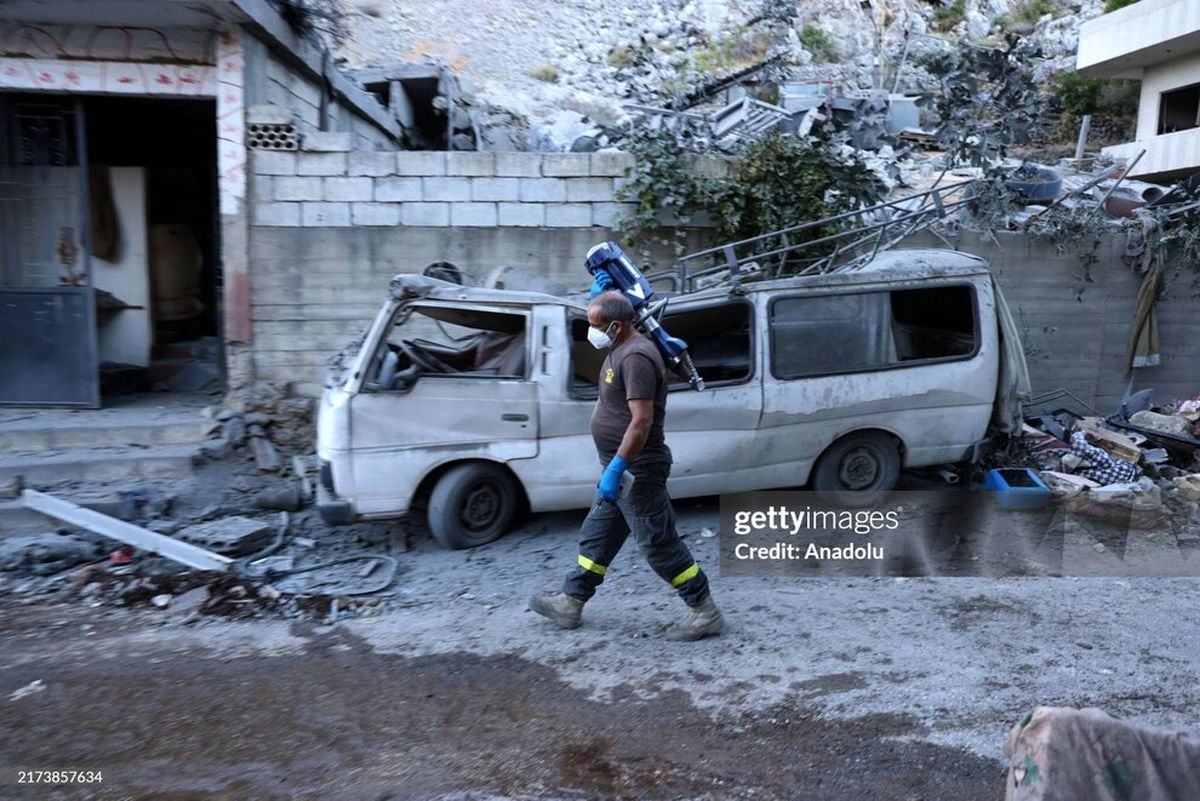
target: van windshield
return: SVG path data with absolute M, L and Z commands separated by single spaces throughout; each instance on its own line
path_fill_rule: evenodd
M 487 379 L 524 377 L 526 372 L 526 315 L 518 313 L 448 306 L 414 305 L 401 309 L 373 360 L 367 388 L 379 391 L 406 390 L 418 376 L 441 377 L 451 376 Z

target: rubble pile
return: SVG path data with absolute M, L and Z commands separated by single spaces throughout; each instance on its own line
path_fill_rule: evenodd
M 206 407 L 201 414 L 208 422 L 206 428 L 209 440 L 201 446 L 201 454 L 208 459 L 219 460 L 243 454 L 253 459 L 259 470 L 265 473 L 280 473 L 285 468 L 280 449 L 286 454 L 308 452 L 314 439 L 313 403 L 310 398 L 290 397 L 287 385 L 263 384 L 254 392 L 236 392 L 231 394 L 223 407 Z
M 1063 408 L 1027 419 L 1020 444 L 1038 465 L 1040 478 L 1055 496 L 1079 513 L 1105 519 L 1128 521 L 1130 527 L 1148 529 L 1169 524 L 1179 543 L 1200 543 L 1200 395 L 1155 407 L 1150 405 L 1151 391 L 1145 390 L 1125 400 L 1120 410 L 1110 416 L 1080 415 Z

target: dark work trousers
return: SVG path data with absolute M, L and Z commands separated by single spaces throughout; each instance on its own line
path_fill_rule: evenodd
M 615 502 L 601 499 L 598 492 L 581 528 L 577 567 L 565 578 L 564 593 L 582 601 L 590 599 L 631 532 L 652 569 L 675 589 L 688 606 L 696 606 L 709 595 L 708 580 L 676 532 L 674 510 L 666 488 L 671 463 L 663 462 L 631 467 L 635 480 L 629 496 Z

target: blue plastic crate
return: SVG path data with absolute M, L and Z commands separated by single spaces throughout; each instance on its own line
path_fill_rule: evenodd
M 989 470 L 985 476 L 985 487 L 994 492 L 997 504 L 1000 508 L 1012 510 L 1038 509 L 1048 505 L 1052 493 L 1034 470 L 1027 468 L 1000 468 Z

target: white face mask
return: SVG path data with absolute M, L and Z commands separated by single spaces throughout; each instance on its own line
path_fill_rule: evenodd
M 602 349 L 610 347 L 612 343 L 612 338 L 608 332 L 615 323 L 612 323 L 607 330 L 603 331 L 591 326 L 588 327 L 587 338 L 590 344 L 597 349 Z

